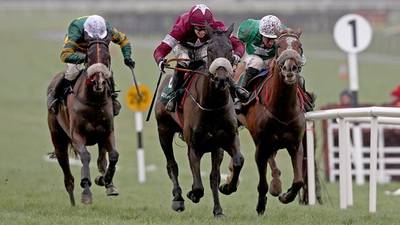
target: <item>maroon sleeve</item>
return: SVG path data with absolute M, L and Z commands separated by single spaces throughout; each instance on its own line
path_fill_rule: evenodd
M 164 42 L 161 42 L 155 50 L 153 54 L 155 60 L 157 64 L 159 63 L 161 59 L 165 57 L 172 49 L 169 45 Z
M 242 57 L 244 53 L 245 49 L 243 44 L 236 36 L 232 35 L 231 35 L 230 39 L 231 41 L 232 47 L 233 45 L 234 54 L 239 55 L 237 56 Z
M 174 24 L 174 25 L 171 30 L 162 41 L 155 50 L 153 55 L 156 62 L 159 63 L 160 59 L 163 58 L 170 53 L 170 52 L 185 36 L 190 29 L 189 18 L 189 13 L 184 13 L 184 14 L 178 17 Z

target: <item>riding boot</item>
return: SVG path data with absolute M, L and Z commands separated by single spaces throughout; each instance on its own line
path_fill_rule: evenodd
M 57 114 L 58 110 L 58 105 L 62 100 L 66 89 L 70 87 L 72 85 L 73 81 L 68 80 L 63 76 L 57 83 L 56 81 L 55 87 L 48 89 L 47 104 L 49 112 L 53 114 Z
M 242 102 L 243 102 L 247 101 L 250 95 L 249 91 L 250 91 L 247 86 L 249 81 L 258 74 L 259 74 L 260 71 L 257 69 L 250 67 L 248 68 L 247 68 L 246 72 L 243 76 L 243 78 L 239 80 L 239 84 L 238 87 L 245 90 L 248 93 L 247 98 L 241 98 L 238 96 L 234 103 L 236 112 L 239 113 L 242 111 L 243 105 L 242 107 Z
M 112 76 L 109 78 L 111 95 L 113 106 L 113 115 L 116 116 L 119 114 L 121 107 L 121 105 L 119 101 L 117 100 L 118 94 L 115 90 L 115 83 L 113 78 Z
M 304 108 L 306 112 L 313 111 L 313 110 L 315 106 L 315 102 L 316 98 L 315 94 L 311 93 L 306 91 L 305 85 L 305 81 L 304 77 L 300 75 L 299 78 L 299 84 L 301 88 L 304 92 L 306 96 L 306 98 L 304 102 Z
M 177 96 L 176 92 L 182 81 L 183 80 L 184 72 L 177 70 L 175 70 L 173 75 L 169 82 L 168 86 L 172 89 L 171 93 L 172 97 L 171 98 L 167 103 L 165 107 L 166 111 L 173 112 L 175 112 L 176 104 L 177 104 L 176 97 Z M 179 64 L 177 64 L 176 68 L 184 68 L 184 66 Z

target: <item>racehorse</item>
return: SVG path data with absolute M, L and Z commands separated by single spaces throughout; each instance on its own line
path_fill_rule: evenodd
M 113 76 L 110 67 L 110 55 L 108 45 L 112 37 L 108 36 L 104 39 L 100 39 L 90 38 L 85 32 L 85 39 L 88 43 L 86 70 L 83 70 L 72 90 L 72 94 L 68 95 L 64 104 L 59 104 L 59 109 L 57 114 L 48 113 L 48 124 L 54 149 L 55 155 L 64 173 L 64 183 L 70 199 L 71 205 L 75 206 L 75 201 L 73 192 L 74 188 L 74 178 L 71 173 L 69 164 L 68 153 L 68 148 L 71 144 L 75 153 L 80 157 L 82 164 L 80 185 L 83 189 L 81 197 L 81 202 L 85 204 L 92 204 L 92 195 L 90 190 L 91 182 L 89 164 L 91 157 L 89 152 L 85 146 L 98 145 L 99 157 L 97 161 L 98 166 L 101 176 L 96 178 L 96 184 L 106 187 L 106 194 L 110 196 L 119 194 L 117 189 L 113 184 L 112 180 L 114 175 L 119 155 L 115 146 L 113 112 L 109 80 Z M 53 79 L 49 87 L 50 90 L 64 76 L 63 73 L 59 73 Z M 109 163 L 107 168 L 106 152 L 108 153 Z
M 207 65 L 187 75 L 191 76 L 189 83 L 185 88 L 185 95 L 182 99 L 181 107 L 174 113 L 167 112 L 162 102 L 157 99 L 155 113 L 158 126 L 158 133 L 161 146 L 167 161 L 167 172 L 173 184 L 173 193 L 172 209 L 179 212 L 185 210 L 184 201 L 178 179 L 178 165 L 175 159 L 172 145 L 174 133 L 181 133 L 188 147 L 188 156 L 193 177 L 192 190 L 187 193 L 187 197 L 194 203 L 198 203 L 205 193 L 200 174 L 200 160 L 205 153 L 211 152 L 212 168 L 210 175 L 210 186 L 212 190 L 214 202 L 213 215 L 217 218 L 224 216 L 219 200 L 218 189 L 220 182 L 220 165 L 223 159 L 224 149 L 232 157 L 230 167 L 232 175 L 227 182 L 219 187 L 220 192 L 227 195 L 236 191 L 238 183 L 239 174 L 244 162 L 244 158 L 240 152 L 237 121 L 229 88 L 229 79 L 233 71 L 230 61 L 233 62 L 232 47 L 229 38 L 233 30 L 233 23 L 226 31 L 214 30 L 210 27 L 206 28 L 210 38 L 207 47 Z M 170 76 L 164 79 L 158 93 L 160 93 L 168 83 Z
M 277 53 L 276 57 L 269 63 L 268 75 L 255 82 L 250 83 L 255 90 L 255 96 L 247 105 L 248 109 L 242 114 L 238 116 L 240 122 L 245 125 L 250 132 L 255 143 L 256 147 L 255 157 L 259 175 L 257 211 L 260 215 L 264 213 L 266 208 L 268 187 L 266 176 L 267 168 L 267 164 L 271 165 L 273 180 L 272 178 L 270 193 L 277 197 L 281 192 L 280 172 L 277 167 L 274 158 L 278 150 L 285 147 L 290 154 L 294 176 L 292 185 L 287 192 L 279 196 L 279 200 L 283 203 L 288 203 L 294 200 L 299 190 L 303 185 L 302 169 L 303 151 L 302 141 L 305 129 L 305 119 L 303 103 L 302 91 L 298 83 L 301 66 L 302 45 L 299 39 L 302 32 L 289 29 L 281 31 L 281 32 L 277 31 L 279 37 L 276 39 Z

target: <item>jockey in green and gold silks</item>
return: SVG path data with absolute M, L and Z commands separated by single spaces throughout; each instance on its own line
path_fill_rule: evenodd
M 275 39 L 278 38 L 276 31 L 280 31 L 287 28 L 275 15 L 266 15 L 261 20 L 249 19 L 245 20 L 239 25 L 238 36 L 239 40 L 245 44 L 246 52 L 244 60 L 246 71 L 243 77 L 240 81 L 240 86 L 246 88 L 248 81 L 260 73 L 261 70 L 267 69 L 270 60 L 276 56 L 276 50 Z M 241 106 L 240 102 L 236 102 L 235 107 L 237 111 L 241 111 Z M 305 91 L 304 79 L 302 76 L 300 79 L 302 83 L 301 85 Z M 306 61 L 304 54 L 302 56 L 302 65 L 304 65 Z
M 85 67 L 81 64 L 85 63 L 88 44 L 85 40 L 85 33 L 91 37 L 102 39 L 106 38 L 109 34 L 111 37 L 111 41 L 119 45 L 120 45 L 125 65 L 133 69 L 135 67 L 135 63 L 131 57 L 131 46 L 128 39 L 124 33 L 120 32 L 107 21 L 105 21 L 103 17 L 96 15 L 89 16 L 85 16 L 74 19 L 69 25 L 60 57 L 62 62 L 66 63 L 67 67 L 62 80 L 57 84 L 55 88 L 50 90 L 48 94 L 48 108 L 50 112 L 57 113 L 58 102 L 62 99 L 64 90 L 73 85 L 80 72 Z M 118 114 L 121 107 L 120 103 L 116 99 L 117 95 L 114 89 L 114 81 L 111 76 L 110 80 L 114 109 L 114 115 Z
M 68 63 L 79 64 L 84 62 L 85 58 L 85 54 L 87 50 L 87 44 L 84 38 L 84 25 L 89 16 L 84 16 L 74 19 L 70 24 L 67 33 L 65 37 L 64 44 L 63 48 L 61 52 L 61 58 L 62 62 Z M 107 32 L 111 34 L 111 41 L 119 45 L 120 45 L 122 53 L 124 59 L 131 57 L 131 46 L 128 39 L 125 34 L 119 31 L 114 27 L 107 21 L 105 21 L 106 28 Z

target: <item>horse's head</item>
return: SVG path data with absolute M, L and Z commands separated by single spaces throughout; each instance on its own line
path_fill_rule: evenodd
M 111 38 L 108 34 L 104 39 L 96 38 L 92 38 L 88 36 L 90 35 L 85 34 L 85 39 L 88 43 L 87 58 L 87 62 L 86 66 L 87 68 L 87 72 L 86 85 L 91 86 L 93 91 L 99 93 L 103 93 L 106 87 L 106 79 L 110 78 L 112 75 L 110 68 L 110 60 L 109 45 Z
M 220 30 L 215 30 L 211 27 L 207 25 L 206 29 L 210 39 L 209 40 L 207 48 L 207 54 L 209 66 L 209 70 L 212 75 L 212 79 L 214 84 L 217 89 L 222 89 L 227 87 L 229 76 L 231 76 L 233 72 L 232 66 L 231 64 L 234 60 L 232 51 L 233 49 L 232 45 L 230 41 L 230 36 L 234 28 L 233 23 L 226 31 Z
M 299 39 L 301 34 L 301 30 L 294 31 L 291 29 L 287 29 L 280 32 L 276 31 L 278 37 L 275 42 L 277 49 L 277 64 L 279 67 L 280 73 L 283 77 L 284 82 L 289 85 L 297 84 L 301 70 L 302 64 L 302 53 L 303 55 L 302 45 Z

